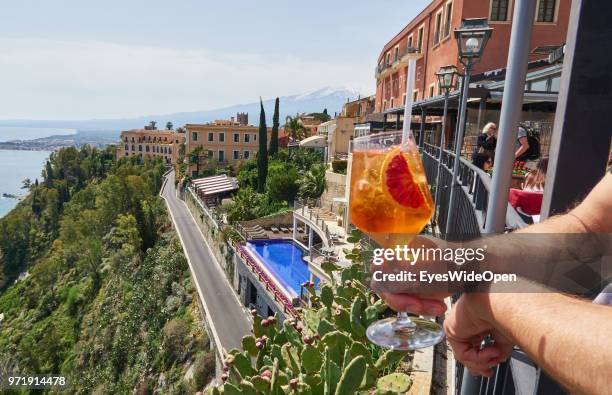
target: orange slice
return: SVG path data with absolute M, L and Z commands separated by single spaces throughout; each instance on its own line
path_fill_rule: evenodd
M 397 148 L 388 153 L 382 166 L 381 181 L 385 192 L 397 203 L 405 207 L 417 208 L 425 204 L 425 199 L 422 192 L 419 187 L 415 182 L 407 161 L 399 148 Z

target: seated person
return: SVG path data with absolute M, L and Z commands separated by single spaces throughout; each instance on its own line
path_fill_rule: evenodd
M 533 192 L 543 192 L 547 169 L 548 163 L 548 158 L 543 156 L 539 161 L 535 169 L 530 171 L 526 176 L 522 188 L 524 191 Z
M 492 157 L 487 154 L 478 153 L 474 153 L 472 157 L 472 162 L 475 166 L 484 171 L 487 172 L 492 169 L 493 166 L 493 162 Z

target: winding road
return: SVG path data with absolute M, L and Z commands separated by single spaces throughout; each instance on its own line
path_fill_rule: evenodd
M 239 302 L 230 284 L 207 244 L 200 230 L 185 203 L 177 197 L 174 183 L 175 173 L 173 171 L 167 174 L 165 183 L 160 194 L 164 198 L 190 267 L 191 273 L 201 301 L 206 311 L 207 323 L 217 347 L 222 346 L 222 354 L 231 349 L 240 347 L 242 337 L 250 334 L 251 326 L 246 310 Z

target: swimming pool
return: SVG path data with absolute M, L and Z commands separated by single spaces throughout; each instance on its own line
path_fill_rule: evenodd
M 307 263 L 303 258 L 304 252 L 300 247 L 290 240 L 261 240 L 248 242 L 247 246 L 283 286 L 288 290 L 295 292 L 295 296 L 299 296 L 302 283 L 310 279 L 310 274 Z

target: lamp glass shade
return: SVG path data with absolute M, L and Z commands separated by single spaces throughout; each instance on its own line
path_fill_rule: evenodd
M 480 18 L 473 19 L 464 19 L 460 27 L 454 31 L 458 46 L 458 54 L 460 59 L 477 59 L 482 57 L 484 50 L 493 30 L 487 23 L 486 19 Z
M 453 65 L 448 66 L 444 66 L 440 68 L 436 75 L 438 79 L 438 83 L 441 90 L 449 90 L 454 88 L 457 75 L 458 75 L 457 68 Z

